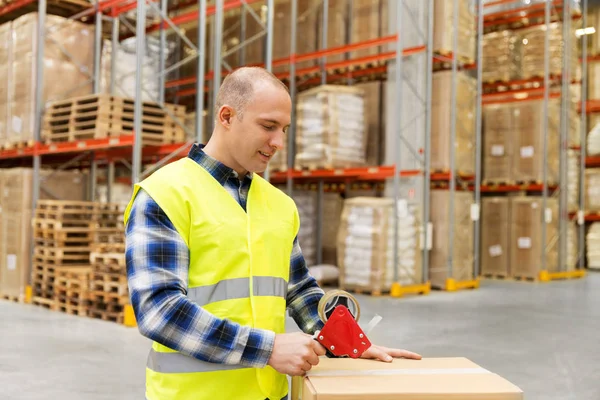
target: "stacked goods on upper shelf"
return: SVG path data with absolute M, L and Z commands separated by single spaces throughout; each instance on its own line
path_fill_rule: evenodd
M 56 16 L 48 15 L 45 21 L 46 30 L 44 56 L 42 63 L 43 88 L 42 95 L 42 102 L 57 100 L 68 97 L 85 95 L 92 92 L 92 81 L 89 75 L 93 69 L 93 31 L 88 25 Z M 12 71 L 9 81 L 9 113 L 7 123 L 6 145 L 11 145 L 27 143 L 34 139 L 35 112 L 36 70 L 38 56 L 36 39 L 38 30 L 37 13 L 29 13 L 12 22 L 12 58 L 8 57 L 12 65 Z
M 456 136 L 455 144 L 450 143 L 451 137 L 450 132 L 451 122 L 451 105 L 453 100 L 451 97 L 452 71 L 434 72 L 433 77 L 431 112 L 431 170 L 447 171 L 451 169 L 451 152 L 455 152 L 455 170 L 462 174 L 470 175 L 475 173 L 475 117 L 474 119 L 476 86 L 475 80 L 463 72 L 459 72 L 456 77 L 456 118 L 455 122 Z
M 436 53 L 446 55 L 453 53 L 453 46 L 455 35 L 458 35 L 457 42 L 457 54 L 461 62 L 471 63 L 475 58 L 475 52 L 476 20 L 470 0 L 460 0 L 458 6 L 458 33 L 454 28 L 454 0 L 434 0 L 434 23 L 433 48 Z
M 122 97 L 135 98 L 136 94 L 137 44 L 137 37 L 132 37 L 117 43 L 116 54 L 112 54 L 113 50 L 111 42 L 106 39 L 103 43 L 101 57 L 101 94 L 111 94 Z M 167 42 L 164 48 L 160 49 L 160 43 L 158 37 L 146 36 L 146 43 L 144 55 L 142 73 L 143 77 L 142 100 L 148 102 L 157 102 L 159 98 L 159 80 L 160 66 L 159 59 L 162 52 L 168 65 L 169 58 L 174 51 L 174 43 Z M 114 94 L 110 92 L 111 72 L 112 57 L 115 58 Z
M 388 18 L 387 1 L 383 0 L 352 0 L 352 11 L 350 37 L 350 43 L 357 43 L 376 39 L 387 35 Z M 368 47 L 370 48 L 361 49 L 350 53 L 350 58 L 361 58 L 376 55 L 380 53 L 379 47 Z M 345 3 L 344 1 L 336 0 L 340 3 Z
M 44 115 L 42 130 L 42 140 L 49 142 L 58 142 L 89 139 L 98 139 L 110 137 L 118 137 L 122 135 L 132 135 L 134 130 L 134 110 L 135 102 L 131 99 L 101 94 L 77 97 L 50 103 Z M 142 143 L 149 145 L 159 145 L 184 142 L 185 138 L 185 132 L 178 122 L 185 124 L 185 107 L 177 105 L 165 103 L 164 108 L 153 102 L 144 102 L 142 106 Z
M 590 130 L 587 139 L 587 155 L 596 155 L 600 154 L 600 115 L 595 116 L 590 116 L 590 124 L 588 127 Z
M 429 276 L 432 287 L 442 288 L 446 287 L 446 281 L 450 278 L 458 282 L 473 280 L 473 238 L 474 232 L 470 209 L 473 202 L 473 193 L 458 191 L 453 193 L 447 190 L 431 190 L 431 222 L 433 226 L 433 234 L 432 247 L 430 253 L 430 271 Z M 452 253 L 452 272 L 449 274 L 448 261 L 451 251 Z M 450 211 L 450 196 L 454 196 L 454 208 Z M 452 248 L 449 247 L 449 236 L 455 237 Z M 453 219 L 453 232 L 449 232 L 450 227 L 450 214 Z
M 483 180 L 490 183 L 539 182 L 543 181 L 544 161 L 548 167 L 548 182 L 555 184 L 558 180 L 558 151 L 560 119 L 560 99 L 551 99 L 549 104 L 548 117 L 547 152 L 543 153 L 544 135 L 544 128 L 543 124 L 544 114 L 543 100 L 533 100 L 514 103 L 484 105 L 483 110 L 484 129 L 483 134 L 484 141 L 483 164 Z M 571 132 L 575 133 L 575 128 L 571 128 Z
M 585 211 L 600 212 L 600 168 L 587 168 L 585 171 Z
M 586 236 L 587 262 L 588 268 L 596 270 L 600 270 L 600 222 L 593 222 L 590 226 Z
M 11 38 L 12 26 L 12 21 L 4 24 L 0 25 L 0 61 L 0 75 L 0 144 L 4 143 L 7 136 L 7 132 L 9 128 L 8 121 L 10 99 L 9 84 L 12 71 L 12 42 Z
M 551 210 L 551 215 L 547 215 L 542 209 L 543 204 L 541 196 L 531 197 L 520 196 L 518 197 L 487 197 L 482 200 L 482 207 L 481 274 L 485 276 L 493 276 L 527 278 L 538 278 L 540 270 L 539 262 L 541 254 L 542 218 L 546 219 L 547 244 L 544 248 L 547 252 L 547 271 L 558 271 L 558 243 L 557 236 L 559 227 L 558 212 L 558 201 L 554 198 L 548 198 L 547 208 Z M 567 269 L 571 270 L 575 267 L 577 260 L 577 234 L 575 225 L 570 222 L 567 228 Z
M 587 98 L 591 100 L 600 100 L 600 62 L 592 62 L 588 64 L 588 75 L 587 79 L 588 87 Z
M 596 31 L 597 34 L 588 35 L 588 55 L 600 55 L 600 36 Z M 596 27 L 600 27 L 600 7 L 588 7 L 588 17 L 587 21 L 588 27 Z M 597 32 L 599 30 L 596 28 Z
M 544 24 L 523 29 L 519 31 L 519 37 L 522 38 L 521 55 L 521 79 L 528 79 L 536 77 L 543 77 L 544 71 L 545 38 L 546 32 L 546 28 Z M 563 24 L 559 22 L 549 24 L 549 44 L 550 59 L 549 74 L 552 76 L 558 76 L 562 74 L 563 55 L 564 48 L 563 37 Z M 570 74 L 573 79 L 579 79 L 581 75 L 578 57 L 578 51 L 576 43 L 575 29 L 572 29 L 570 41 L 573 45 L 571 47 L 571 52 L 568 56 L 570 64 Z
M 24 299 L 28 271 L 31 264 L 32 226 L 32 190 L 33 170 L 25 168 L 0 169 L 1 194 L 0 199 L 0 207 L 3 211 L 0 216 L 0 294 L 20 299 Z M 43 184 L 40 191 L 40 199 L 58 198 L 64 198 L 76 200 L 84 200 L 87 196 L 88 181 L 87 176 L 76 171 L 57 171 L 41 170 L 41 179 Z M 34 296 L 37 289 L 39 295 L 50 292 L 55 278 L 54 271 L 56 264 L 43 263 L 34 263 L 33 270 Z
M 365 134 L 365 114 L 363 90 L 357 87 L 347 86 L 324 85 L 299 93 L 297 106 L 296 167 L 313 169 L 330 168 L 344 168 L 364 165 L 366 141 Z
M 513 31 L 506 30 L 502 31 L 489 33 L 483 36 L 482 75 L 482 81 L 492 83 L 498 81 L 510 81 L 520 79 L 521 61 L 521 49 L 522 39 Z
M 389 291 L 394 281 L 394 208 L 395 202 L 391 199 L 368 197 L 357 197 L 345 200 L 338 234 L 338 265 L 340 269 L 340 288 L 377 294 Z M 419 240 L 419 209 L 401 200 L 397 203 L 398 211 L 398 283 L 404 286 L 422 284 L 421 255 Z
M 510 274 L 510 255 L 509 251 L 510 237 L 510 198 L 506 197 L 486 197 L 482 199 L 481 222 L 482 229 L 481 238 L 481 275 L 499 277 L 508 277 Z
M 296 37 L 296 54 L 299 55 L 310 53 L 318 50 L 317 28 L 316 30 L 318 14 L 315 10 L 320 3 L 320 0 L 298 0 L 297 5 Z M 277 2 L 276 1 L 274 18 L 273 53 L 274 60 L 290 57 L 291 31 L 291 0 L 282 0 Z M 312 60 L 304 61 L 296 64 L 296 68 L 300 69 L 314 66 L 316 61 Z M 286 71 L 290 69 L 287 63 L 285 66 L 277 67 L 277 71 Z

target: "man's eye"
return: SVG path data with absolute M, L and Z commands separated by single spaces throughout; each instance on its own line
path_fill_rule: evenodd
M 274 126 L 263 125 L 263 127 L 267 130 L 273 130 L 274 128 Z

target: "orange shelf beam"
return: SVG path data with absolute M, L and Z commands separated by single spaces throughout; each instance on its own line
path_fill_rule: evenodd
M 0 16 L 2 16 L 26 6 L 35 2 L 37 0 L 18 0 L 13 2 L 12 2 L 2 7 L 0 7 Z
M 585 166 L 589 168 L 591 168 L 600 167 L 600 156 L 589 156 L 591 157 L 586 157 L 585 162 Z
M 585 215 L 584 220 L 590 222 L 600 222 L 600 213 L 596 213 L 592 214 L 593 213 L 589 213 Z
M 332 169 L 323 169 L 310 171 L 306 170 L 289 170 L 285 172 L 276 172 L 271 175 L 271 179 L 275 181 L 280 181 L 288 178 L 297 179 L 340 179 L 367 180 L 383 180 L 394 176 L 394 166 L 380 166 L 378 167 L 371 167 Z M 401 177 L 409 177 L 421 175 L 423 171 L 415 170 L 403 170 L 399 172 Z
M 586 106 L 586 113 L 596 113 L 600 112 L 600 100 L 588 100 Z M 579 111 L 581 111 L 581 105 L 579 108 Z

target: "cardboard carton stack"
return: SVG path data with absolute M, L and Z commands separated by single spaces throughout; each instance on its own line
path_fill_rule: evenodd
M 515 277 L 535 279 L 539 277 L 541 256 L 545 253 L 546 261 L 546 270 L 553 272 L 558 271 L 558 241 L 556 237 L 558 233 L 558 226 L 556 222 L 558 217 L 558 201 L 554 198 L 547 198 L 547 208 L 551 210 L 551 221 L 546 220 L 546 243 L 542 243 L 542 197 L 513 197 L 511 205 L 511 240 L 510 244 L 511 262 L 511 274 Z
M 33 237 L 32 224 L 32 188 L 33 170 L 26 168 L 0 169 L 0 180 L 2 188 L 0 192 L 0 207 L 3 211 L 0 215 L 0 294 L 14 299 L 23 300 L 25 293 L 25 287 L 29 281 L 31 260 L 31 249 Z M 42 185 L 40 192 L 40 199 L 63 198 L 77 200 L 85 200 L 87 196 L 87 175 L 70 171 L 55 171 L 41 170 Z M 33 262 L 33 279 L 35 284 L 37 271 L 38 281 L 43 283 L 38 288 L 38 294 L 43 295 L 48 299 L 52 298 L 56 264 L 40 263 Z M 34 296 L 36 288 L 34 284 Z
M 470 209 L 473 202 L 473 193 L 458 191 L 454 193 L 454 207 L 452 211 L 453 221 L 453 232 L 450 232 L 450 197 L 452 193 L 447 190 L 431 190 L 431 222 L 433 226 L 433 233 L 432 248 L 430 252 L 430 279 L 432 287 L 445 288 L 448 277 L 458 282 L 473 280 L 473 237 L 474 233 L 473 224 L 470 215 Z M 450 274 L 448 268 L 448 258 L 452 251 L 452 273 Z M 449 237 L 450 233 L 455 238 L 451 249 L 449 246 Z
M 600 270 L 600 223 L 594 221 L 590 226 L 586 235 L 586 239 L 587 263 L 588 268 L 596 270 Z
M 349 290 L 369 292 L 376 295 L 389 291 L 394 281 L 394 261 L 393 257 L 394 239 L 394 203 L 393 199 L 366 197 L 357 197 L 345 200 L 338 235 L 338 265 L 340 269 L 340 288 Z M 419 219 L 418 208 L 400 200 L 397 206 L 399 211 L 398 220 L 399 227 L 398 250 L 399 264 L 398 277 L 400 285 L 412 285 L 422 283 L 421 257 L 419 238 Z
M 0 144 L 4 143 L 7 136 L 10 99 L 9 85 L 12 72 L 12 39 L 11 35 L 12 29 L 12 21 L 4 24 L 0 25 L 0 61 L 0 88 Z
M 548 182 L 558 182 L 559 163 L 558 150 L 560 109 L 560 99 L 551 99 L 548 112 L 549 121 L 547 139 L 547 154 L 543 152 L 544 135 L 543 122 L 544 117 L 543 104 L 541 100 L 525 101 L 514 103 L 485 105 L 483 109 L 484 125 L 484 165 L 483 180 L 492 183 L 513 182 L 541 182 L 543 178 L 544 161 L 548 166 Z
M 454 0 L 434 0 L 434 28 L 433 47 L 434 51 L 440 54 L 445 55 L 453 53 L 453 43 L 455 35 L 458 35 L 457 42 L 457 54 L 461 62 L 472 62 L 475 58 L 475 44 L 476 20 L 470 0 L 459 0 L 458 9 L 458 31 L 454 29 Z
M 482 81 L 487 82 L 494 82 L 501 81 L 505 82 L 520 79 L 521 57 L 521 49 L 522 38 L 513 31 L 506 30 L 502 31 L 489 33 L 484 35 L 483 40 Z
M 585 210 L 587 211 L 600 212 L 600 168 L 587 168 L 585 171 Z
M 87 68 L 88 73 L 93 70 L 93 29 L 88 25 L 56 16 L 47 15 L 45 25 L 47 30 L 45 42 L 44 58 L 42 62 L 44 86 L 42 96 L 43 102 L 90 94 L 92 90 L 91 78 L 84 72 Z M 9 145 L 28 143 L 34 139 L 35 108 L 35 91 L 37 54 L 37 13 L 29 13 L 13 21 L 12 26 L 12 71 L 9 82 L 10 98 L 6 140 Z M 69 58 L 61 49 L 69 53 Z
M 462 174 L 474 174 L 475 166 L 475 97 L 476 89 L 474 79 L 463 72 L 457 73 L 456 96 L 456 118 L 455 122 L 456 132 L 456 143 L 450 144 L 451 108 L 452 101 L 451 96 L 452 75 L 451 71 L 433 73 L 431 125 L 431 168 L 434 170 L 447 171 L 451 169 L 450 155 L 451 151 L 455 152 L 455 170 Z
M 588 62 L 588 91 L 587 98 L 593 100 L 600 100 L 600 62 Z
M 388 18 L 387 1 L 383 0 L 352 0 L 351 28 L 350 39 L 351 43 L 358 43 L 379 38 L 388 34 L 387 30 Z M 378 54 L 381 50 L 377 47 L 371 47 L 350 52 L 350 58 L 360 58 Z
M 508 277 L 510 273 L 510 255 L 509 251 L 510 237 L 510 198 L 506 197 L 488 197 L 482 199 L 481 220 L 482 233 L 481 242 L 481 274 L 485 276 Z
M 349 86 L 325 85 L 299 93 L 297 108 L 296 167 L 313 169 L 330 168 L 345 168 L 365 164 L 365 149 L 366 145 L 364 93 L 360 88 Z
M 587 155 L 596 155 L 600 154 L 600 115 L 595 115 L 591 114 L 589 118 L 589 122 L 588 126 L 589 132 L 587 139 Z

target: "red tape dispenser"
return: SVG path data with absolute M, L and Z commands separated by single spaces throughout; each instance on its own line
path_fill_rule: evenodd
M 359 358 L 365 351 L 371 347 L 371 343 L 364 332 L 358 324 L 360 313 L 360 309 L 357 301 L 350 293 L 340 290 L 333 290 L 325 294 L 319 303 L 318 307 L 319 315 L 324 324 L 323 329 L 315 333 L 314 338 L 330 352 L 334 357 L 342 357 Z M 373 320 L 370 325 L 372 328 Z

